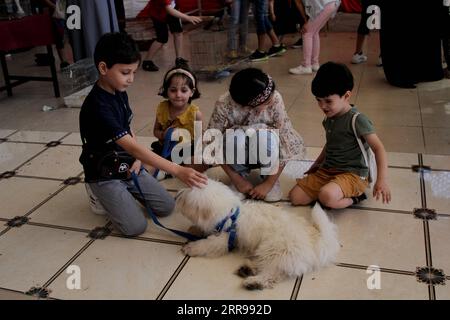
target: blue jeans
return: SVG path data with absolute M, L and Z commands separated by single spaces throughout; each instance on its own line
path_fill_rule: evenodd
M 255 18 L 257 33 L 259 35 L 265 34 L 271 31 L 273 28 L 268 16 L 268 0 L 253 0 L 253 10 Z
M 238 43 L 237 34 L 239 34 L 239 49 L 244 50 L 247 42 L 248 26 L 249 0 L 234 0 L 232 4 L 231 10 L 231 14 L 230 25 L 228 35 L 228 50 L 238 50 Z

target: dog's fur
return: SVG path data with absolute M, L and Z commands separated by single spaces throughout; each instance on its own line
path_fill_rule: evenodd
M 228 232 L 215 233 L 215 226 L 231 212 L 233 208 L 240 207 L 240 214 L 237 219 L 236 238 L 236 248 L 248 255 L 249 259 L 238 269 L 237 274 L 245 278 L 243 285 L 248 289 L 261 289 L 269 287 L 286 277 L 300 276 L 304 274 L 333 263 L 340 247 L 337 236 L 337 228 L 329 219 L 318 203 L 311 211 L 313 225 L 309 223 L 302 217 L 283 212 L 280 208 L 259 202 L 249 201 L 242 203 L 237 196 L 226 186 L 220 182 L 210 180 L 205 188 L 184 189 L 177 195 L 176 210 L 180 212 L 208 237 L 197 241 L 186 244 L 183 248 L 183 252 L 190 256 L 201 256 L 216 257 L 228 253 Z M 232 223 L 228 221 L 224 229 Z

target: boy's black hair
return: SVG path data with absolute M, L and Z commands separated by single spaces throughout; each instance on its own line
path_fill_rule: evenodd
M 354 85 L 354 81 L 353 76 L 351 72 L 347 66 L 343 64 L 330 61 L 322 65 L 321 66 L 312 82 L 311 89 L 313 95 L 317 97 L 322 98 L 335 94 L 339 95 L 341 97 L 348 91 L 352 90 Z
M 269 80 L 268 75 L 261 70 L 256 68 L 246 68 L 236 73 L 233 77 L 230 84 L 229 91 L 232 99 L 237 103 L 243 106 L 247 105 L 255 98 L 264 91 L 268 84 Z M 273 89 L 275 91 L 275 83 Z
M 122 33 L 107 33 L 100 38 L 96 45 L 94 53 L 94 61 L 97 68 L 100 62 L 105 62 L 107 67 L 111 69 L 114 64 L 132 64 L 137 62 L 141 63 L 141 56 L 136 43 L 128 34 Z
M 168 97 L 168 90 L 171 83 L 172 78 L 176 76 L 181 77 L 185 80 L 186 85 L 192 90 L 193 94 L 189 101 L 190 104 L 192 100 L 199 98 L 201 94 L 198 87 L 198 82 L 197 78 L 193 72 L 189 68 L 185 67 L 173 67 L 167 71 L 164 77 L 163 83 L 158 93 L 161 97 L 162 96 L 167 99 Z M 180 72 L 176 72 L 168 77 L 169 73 L 178 69 L 183 70 L 190 74 L 194 79 L 194 83 L 189 76 Z

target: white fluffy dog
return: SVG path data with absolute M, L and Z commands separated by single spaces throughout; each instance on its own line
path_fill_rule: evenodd
M 245 279 L 243 285 L 248 289 L 261 289 L 271 287 L 277 282 L 286 277 L 300 276 L 306 273 L 334 263 L 337 254 L 340 247 L 337 236 L 337 228 L 329 219 L 318 203 L 312 210 L 312 224 L 302 217 L 283 212 L 277 207 L 259 202 L 247 201 L 242 203 L 236 194 L 225 185 L 220 182 L 210 180 L 205 188 L 184 189 L 178 193 L 176 204 L 176 210 L 180 212 L 208 237 L 194 242 L 190 242 L 183 247 L 183 252 L 190 256 L 201 256 L 216 257 L 226 254 L 229 250 L 229 243 L 233 242 L 236 248 L 248 255 L 247 261 L 238 269 L 237 274 Z M 234 223 L 228 218 L 236 212 L 236 208 L 240 208 L 240 212 L 235 221 L 235 241 L 228 239 L 233 230 L 225 232 Z M 217 231 L 217 227 L 222 221 L 224 225 L 223 231 Z

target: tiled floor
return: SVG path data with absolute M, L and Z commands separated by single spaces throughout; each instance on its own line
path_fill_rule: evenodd
M 382 69 L 375 67 L 378 52 L 376 32 L 368 40 L 369 61 L 362 65 L 350 65 L 356 80 L 353 100 L 375 123 L 378 132 L 388 151 L 389 180 L 394 200 L 387 206 L 371 198 L 358 206 L 328 213 L 338 225 L 341 248 L 336 266 L 279 283 L 275 288 L 262 291 L 247 291 L 241 287 L 241 279 L 233 273 L 244 257 L 236 252 L 216 259 L 185 257 L 180 250 L 184 240 L 163 230 L 151 223 L 144 235 L 134 238 L 121 237 L 104 216 L 95 215 L 90 212 L 82 180 L 83 174 L 78 158 L 81 149 L 78 131 L 78 109 L 60 108 L 50 112 L 42 112 L 42 105 L 57 105 L 61 101 L 51 98 L 53 88 L 32 82 L 15 88 L 13 97 L 0 96 L 0 299 L 31 299 L 44 298 L 69 299 L 288 299 L 450 299 L 450 289 L 444 283 L 450 281 L 450 89 L 450 80 L 418 85 L 417 89 L 400 89 L 389 86 L 384 79 Z M 325 140 L 320 123 L 322 117 L 309 90 L 311 76 L 288 76 L 287 69 L 297 64 L 300 58 L 300 50 L 289 50 L 285 55 L 256 65 L 273 75 L 294 125 L 304 138 L 308 148 L 307 158 L 302 163 L 293 163 L 282 176 L 283 200 L 275 205 L 294 215 L 308 215 L 309 208 L 290 206 L 286 196 L 301 168 L 306 168 L 319 153 Z M 141 143 L 150 145 L 154 118 L 154 109 L 159 98 L 156 94 L 163 74 L 162 70 L 156 73 L 139 72 L 129 94 L 135 116 L 133 125 Z M 322 35 L 322 60 L 332 59 L 348 63 L 356 36 L 349 32 L 330 32 Z M 208 120 L 217 96 L 226 91 L 229 78 L 200 82 L 202 97 L 197 102 Z M 184 230 L 190 226 L 187 221 L 176 212 L 160 221 L 168 226 Z M 30 61 L 30 72 L 39 73 L 41 69 L 31 66 L 32 51 L 13 56 L 12 69 L 21 69 L 13 60 Z M 170 65 L 172 51 L 168 47 L 156 62 L 164 68 Z M 173 178 L 162 183 L 173 194 L 183 186 Z M 207 173 L 212 177 L 228 182 L 221 170 L 213 169 Z M 104 239 L 92 237 L 91 231 L 97 228 L 104 233 Z M 80 274 L 80 289 L 73 288 L 78 270 Z M 371 265 L 379 266 L 379 273 L 367 269 Z M 428 215 L 423 208 L 436 210 Z

